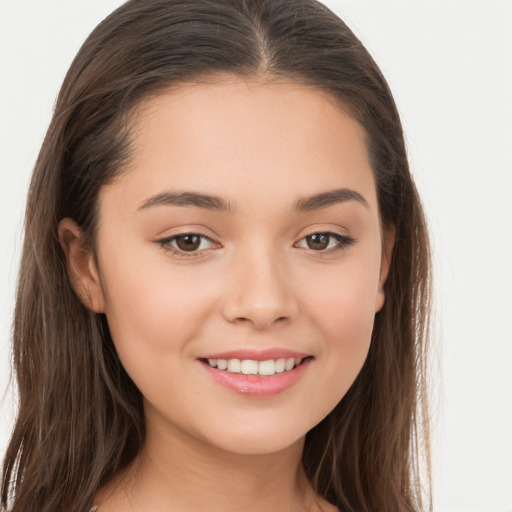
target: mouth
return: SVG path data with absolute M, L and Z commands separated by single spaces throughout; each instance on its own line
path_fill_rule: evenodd
M 260 361 L 252 359 L 240 359 L 234 358 L 228 359 L 216 358 L 200 359 L 203 363 L 207 364 L 211 367 L 222 371 L 237 374 L 250 375 L 254 375 L 262 377 L 272 376 L 276 374 L 280 374 L 291 371 L 300 366 L 305 359 L 311 358 L 311 355 L 304 358 L 297 358 L 293 357 L 273 359 L 268 359 Z
M 314 358 L 310 355 L 287 352 L 278 354 L 274 357 L 263 353 L 246 355 L 230 353 L 220 354 L 216 357 L 207 357 L 198 359 L 202 366 L 214 381 L 226 388 L 244 396 L 265 397 L 279 394 L 292 387 L 299 381 Z

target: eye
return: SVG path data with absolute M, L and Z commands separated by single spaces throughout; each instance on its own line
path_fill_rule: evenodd
M 196 233 L 183 233 L 155 241 L 165 250 L 170 251 L 180 256 L 192 256 L 205 250 L 218 246 L 215 242 L 208 237 L 204 235 Z
M 317 252 L 328 252 L 345 249 L 355 242 L 354 238 L 334 232 L 318 232 L 306 236 L 297 243 L 297 247 L 307 248 Z

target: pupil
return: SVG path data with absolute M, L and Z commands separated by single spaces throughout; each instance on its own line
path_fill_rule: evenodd
M 310 249 L 318 250 L 322 250 L 328 248 L 330 235 L 321 233 L 318 234 L 314 234 L 307 237 L 307 244 Z
M 193 251 L 199 248 L 200 242 L 200 237 L 197 235 L 186 235 L 179 237 L 176 241 L 178 246 L 181 250 L 188 251 Z

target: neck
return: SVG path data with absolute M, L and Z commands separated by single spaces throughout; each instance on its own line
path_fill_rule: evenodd
M 303 471 L 301 461 L 304 440 L 300 439 L 280 452 L 267 454 L 243 454 L 228 452 L 182 431 L 175 426 L 152 426 L 149 422 L 146 440 L 142 453 L 131 466 L 110 485 L 108 491 L 99 494 L 99 510 L 103 512 L 132 510 L 138 512 L 154 511 L 191 512 L 208 510 L 212 512 L 261 512 L 270 510 L 300 512 L 317 510 L 315 494 Z M 102 505 L 102 498 L 118 505 L 111 508 Z

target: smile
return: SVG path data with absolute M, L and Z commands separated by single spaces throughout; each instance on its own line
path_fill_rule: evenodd
M 198 359 L 206 373 L 217 383 L 235 393 L 250 397 L 267 397 L 279 394 L 294 386 L 302 377 L 307 370 L 314 358 L 312 355 L 278 349 L 270 349 L 261 351 L 247 350 L 235 351 L 213 354 Z
M 249 375 L 270 376 L 292 370 L 301 364 L 302 358 L 287 358 L 271 359 L 262 361 L 258 361 L 250 359 L 209 359 L 207 360 L 210 367 L 223 371 L 240 374 Z

